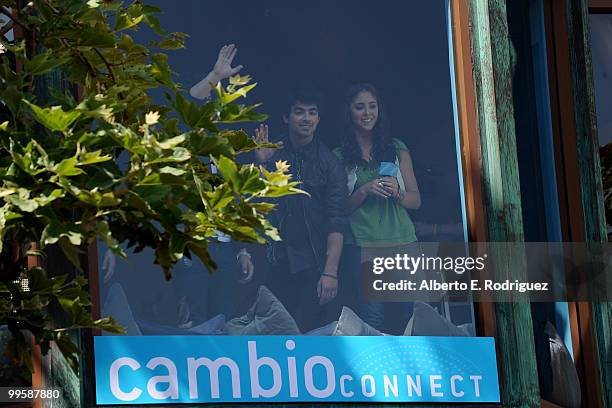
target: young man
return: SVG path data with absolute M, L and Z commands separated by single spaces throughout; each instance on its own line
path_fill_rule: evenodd
M 327 304 L 336 297 L 338 289 L 338 265 L 343 245 L 343 233 L 349 228 L 346 215 L 347 183 L 345 170 L 334 154 L 314 136 L 319 122 L 319 94 L 311 89 L 305 88 L 295 92 L 288 100 L 287 110 L 283 118 L 288 127 L 288 133 L 281 141 L 282 149 L 260 149 L 257 153 L 258 160 L 273 166 L 276 161 L 286 161 L 290 166 L 290 171 L 294 179 L 301 182 L 299 187 L 310 194 L 282 197 L 275 212 L 275 225 L 279 228 L 282 242 L 272 244 L 269 253 L 271 267 L 266 283 L 295 319 L 303 333 L 318 327 L 333 319 L 326 319 Z M 262 124 L 257 131 L 257 141 L 268 142 L 268 127 Z

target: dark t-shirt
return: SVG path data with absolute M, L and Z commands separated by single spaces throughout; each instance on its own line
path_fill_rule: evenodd
M 317 263 L 313 249 L 311 239 L 317 239 L 309 236 L 309 227 L 306 222 L 306 217 L 304 204 L 304 200 L 308 200 L 312 198 L 302 194 L 292 195 L 281 198 L 282 202 L 283 213 L 280 228 L 280 234 L 283 241 L 281 247 L 283 253 L 287 256 L 290 267 L 292 273 L 297 273 L 307 269 L 312 269 L 317 267 Z M 312 142 L 297 149 L 292 149 L 288 162 L 292 174 L 294 179 L 302 182 L 302 170 L 305 158 L 304 156 L 305 150 L 313 147 Z M 304 183 L 298 187 L 308 192 L 308 185 Z

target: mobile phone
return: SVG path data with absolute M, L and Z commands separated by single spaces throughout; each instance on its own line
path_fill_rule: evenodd
M 381 162 L 379 171 L 379 175 L 382 177 L 388 176 L 391 177 L 397 177 L 398 170 L 398 166 L 395 163 L 391 162 Z

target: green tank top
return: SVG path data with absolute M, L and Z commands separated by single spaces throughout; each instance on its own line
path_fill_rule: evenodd
M 387 199 L 376 196 L 368 196 L 361 205 L 349 217 L 353 237 L 347 237 L 345 243 L 354 243 L 362 247 L 381 247 L 394 246 L 411 243 L 417 241 L 414 224 L 406 210 L 396 200 L 391 198 Z M 380 165 L 369 165 L 367 166 L 357 166 L 356 171 L 356 180 L 353 191 L 355 191 L 363 185 L 379 177 Z M 397 139 L 393 139 L 398 159 L 400 150 L 407 150 L 406 144 Z M 341 158 L 341 151 L 337 148 L 334 152 Z

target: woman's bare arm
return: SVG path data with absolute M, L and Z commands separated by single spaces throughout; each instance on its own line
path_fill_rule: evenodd
M 405 185 L 405 192 L 399 191 L 396 197 L 399 204 L 408 209 L 418 209 L 421 204 L 421 198 L 416 178 L 414 174 L 411 156 L 408 151 L 401 149 L 399 158 L 401 174 Z

